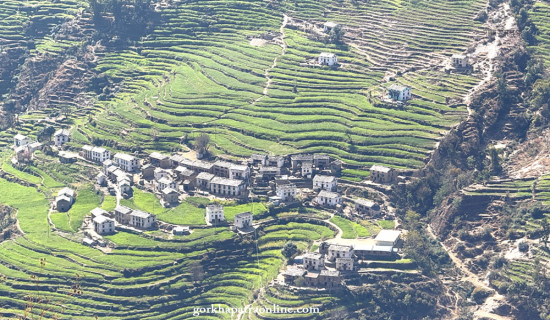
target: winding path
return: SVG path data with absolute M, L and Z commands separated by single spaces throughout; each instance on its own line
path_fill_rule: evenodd
M 284 55 L 286 54 L 287 45 L 286 44 L 285 39 L 284 41 L 285 35 L 284 30 L 289 20 L 289 17 L 285 14 L 283 14 L 283 21 L 279 30 L 280 30 L 281 36 L 280 38 L 281 44 L 280 44 L 282 48 L 281 54 L 274 58 L 273 63 L 270 67 L 271 68 L 266 69 L 265 72 L 266 84 L 263 90 L 263 95 L 256 99 L 253 103 L 254 104 L 262 99 L 266 96 L 267 96 L 270 85 L 271 87 L 272 80 L 269 74 L 270 71 L 274 69 L 277 65 L 278 59 Z

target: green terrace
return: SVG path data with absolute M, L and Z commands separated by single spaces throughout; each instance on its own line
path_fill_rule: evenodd
M 280 154 L 302 151 L 328 153 L 345 161 L 348 165 L 362 167 L 379 162 L 396 168 L 412 169 L 420 167 L 444 132 L 467 115 L 465 106 L 460 103 L 462 96 L 480 80 L 472 76 L 451 74 L 425 69 L 442 56 L 465 50 L 471 34 L 481 29 L 471 18 L 485 5 L 480 1 L 461 1 L 449 3 L 420 1 L 416 4 L 410 4 L 381 1 L 358 6 L 346 1 L 338 5 L 327 1 L 286 2 L 273 8 L 260 1 L 244 1 L 199 1 L 176 4 L 161 11 L 161 22 L 151 34 L 137 44 L 137 49 L 106 52 L 101 58 L 96 69 L 122 84 L 121 89 L 114 99 L 97 103 L 103 111 L 96 114 L 93 124 L 84 122 L 78 129 L 84 139 L 100 139 L 130 148 L 165 149 L 181 148 L 179 140 L 185 136 L 191 141 L 200 132 L 211 134 L 214 152 L 239 157 L 262 151 Z M 376 104 L 368 97 L 367 92 L 378 89 L 382 78 L 396 59 L 398 66 L 418 66 L 419 70 L 396 77 L 397 81 L 412 88 L 414 99 L 402 109 Z M 293 25 L 292 18 L 319 24 L 327 20 L 342 21 L 355 40 L 345 38 L 346 44 L 326 44 L 312 36 L 312 32 Z M 340 67 L 335 69 L 306 64 L 311 60 L 316 60 L 320 52 L 332 52 L 338 55 Z M 258 37 L 267 32 L 277 33 L 278 41 L 269 41 L 263 46 L 250 45 L 250 38 Z M 283 24 L 283 13 L 290 16 L 290 22 L 283 28 L 284 36 L 278 33 Z M 200 22 L 203 17 L 212 18 L 209 27 Z M 420 22 L 431 21 L 429 26 L 416 26 Z M 286 51 L 280 47 L 284 40 Z M 394 24 L 385 23 L 391 18 Z

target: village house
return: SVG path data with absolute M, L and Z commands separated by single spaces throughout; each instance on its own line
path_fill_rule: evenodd
M 236 228 L 240 229 L 244 229 L 248 228 L 252 226 L 253 216 L 251 212 L 244 212 L 236 215 L 235 214 L 234 220 L 234 224 Z
M 337 193 L 324 190 L 321 190 L 317 196 L 316 198 L 316 202 L 321 206 L 334 207 L 342 203 L 341 195 Z
M 28 137 L 19 133 L 14 136 L 14 147 L 20 147 L 25 146 L 30 143 L 30 141 Z
M 105 216 L 101 215 L 93 218 L 94 231 L 99 234 L 101 235 L 114 233 L 115 229 L 115 225 L 114 220 Z
M 291 166 L 292 170 L 293 170 L 297 169 L 302 166 L 303 162 L 313 162 L 313 155 L 309 154 L 295 154 L 297 155 L 293 155 L 290 157 L 291 161 Z
M 339 271 L 329 270 L 321 270 L 318 277 L 317 285 L 326 288 L 331 288 L 336 287 L 341 285 L 342 281 L 342 279 Z
M 395 169 L 379 165 L 373 165 L 370 169 L 370 177 L 373 182 L 378 183 L 391 183 L 395 182 L 397 177 L 397 173 Z
M 114 162 L 123 170 L 127 172 L 136 172 L 138 171 L 140 166 L 139 161 L 139 159 L 129 154 L 122 153 L 118 153 L 114 155 Z
M 104 216 L 108 217 L 109 215 L 109 213 L 105 210 L 101 208 L 97 207 L 90 211 L 92 218 L 94 218 L 100 216 Z
M 256 179 L 260 178 L 258 179 L 265 181 L 273 180 L 277 175 L 280 175 L 280 168 L 275 166 L 269 166 L 271 167 L 263 166 L 259 169 L 259 175 L 256 175 Z
M 178 179 L 183 180 L 191 180 L 194 175 L 194 171 L 182 166 L 179 166 L 175 168 L 174 171 Z
M 232 197 L 241 197 L 246 195 L 246 185 L 243 180 L 229 179 L 231 178 L 214 177 L 210 182 L 210 193 L 218 195 Z
M 306 253 L 303 257 L 303 267 L 308 270 L 320 270 L 323 266 L 323 255 L 319 253 L 313 253 L 309 252 L 311 253 Z
M 333 22 L 325 22 L 323 25 L 323 30 L 325 33 L 329 33 L 335 28 L 341 25 L 338 24 Z
M 266 162 L 266 167 L 276 167 L 280 168 L 284 166 L 284 164 L 285 158 L 282 156 L 268 156 Z
M 42 143 L 38 142 L 35 141 L 30 143 L 25 146 L 31 154 L 38 150 L 42 147 Z
M 352 246 L 333 244 L 331 244 L 328 249 L 328 260 L 333 261 L 334 261 L 338 258 L 352 258 L 353 256 L 353 248 Z
M 117 186 L 119 190 L 119 192 L 123 195 L 128 195 L 132 194 L 132 190 L 130 180 L 125 178 L 117 181 Z
M 98 147 L 94 147 L 87 145 L 82 146 L 83 156 L 86 159 L 94 162 L 103 163 L 105 160 L 110 159 L 111 154 L 110 151 L 105 149 L 106 148 Z
M 146 180 L 152 180 L 154 177 L 155 172 L 155 168 L 154 166 L 150 164 L 145 164 L 141 169 L 141 177 Z
M 318 63 L 321 65 L 325 65 L 332 66 L 338 63 L 337 56 L 337 55 L 333 53 L 321 52 L 318 58 Z
M 100 172 L 96 177 L 96 181 L 99 186 L 106 186 L 107 184 L 107 179 L 106 175 L 102 172 Z
M 210 190 L 210 185 L 211 181 L 215 176 L 216 175 L 209 173 L 205 172 L 201 172 L 195 177 L 196 183 L 196 187 L 202 189 Z
M 154 169 L 154 176 L 155 180 L 160 180 L 161 178 L 165 178 L 172 179 L 173 177 L 173 171 L 170 169 L 163 169 L 158 167 Z
M 171 188 L 164 188 L 161 193 L 162 195 L 162 199 L 166 207 L 177 204 L 179 201 L 179 194 L 175 189 Z
M 279 197 L 281 201 L 286 202 L 290 201 L 294 201 L 297 193 L 297 188 L 295 184 L 291 183 L 286 183 L 288 184 L 277 184 L 276 189 L 276 193 L 277 197 Z
M 467 56 L 465 55 L 457 54 L 453 54 L 451 58 L 451 60 L 453 67 L 458 68 L 465 68 L 469 65 L 469 61 Z
M 337 178 L 333 176 L 329 176 L 317 174 L 313 179 L 313 190 L 320 190 L 320 189 L 329 191 L 333 191 L 333 192 L 337 190 Z
M 226 161 L 219 160 L 213 163 L 212 169 L 212 173 L 217 176 L 222 177 L 233 179 L 247 179 L 250 174 L 250 170 L 248 166 L 231 163 Z
M 222 205 L 216 204 L 211 204 L 206 207 L 206 219 L 207 223 L 212 224 L 216 224 L 225 221 L 224 210 Z
M 75 198 L 75 192 L 74 190 L 67 187 L 63 188 L 64 189 L 59 190 L 57 196 L 55 200 L 55 207 L 57 211 L 61 212 L 65 212 L 69 210 L 74 202 Z
M 178 190 L 178 188 L 177 183 L 173 180 L 169 178 L 163 177 L 157 181 L 157 190 L 158 192 L 162 192 L 164 189 L 169 188 L 176 190 Z
M 411 99 L 412 95 L 410 88 L 405 86 L 394 84 L 392 84 L 388 89 L 388 97 L 393 100 L 396 101 L 405 101 Z
M 192 160 L 188 159 L 176 154 L 176 155 L 171 156 L 170 159 L 172 162 L 172 166 L 174 167 L 181 166 L 186 167 L 194 171 L 199 172 L 206 172 L 211 173 L 212 171 L 213 163 L 208 162 L 199 160 Z
M 356 199 L 355 202 L 355 209 L 357 213 L 369 216 L 376 216 L 380 215 L 381 211 L 380 205 L 371 200 L 365 199 Z
M 153 166 L 158 167 L 165 169 L 167 169 L 171 168 L 172 164 L 172 163 L 169 156 L 162 154 L 158 152 L 152 152 L 149 156 L 149 158 L 150 162 Z
M 77 157 L 75 154 L 62 151 L 61 150 L 58 154 L 60 163 L 64 163 L 68 164 L 69 163 L 73 163 L 77 161 Z
M 265 166 L 267 161 L 267 154 L 252 154 L 249 160 L 249 164 L 250 162 L 254 167 Z
M 311 178 L 311 176 L 313 172 L 313 163 L 311 162 L 303 162 L 302 165 L 301 169 L 301 173 L 302 177 L 309 178 Z
M 352 258 L 336 258 L 336 269 L 340 271 L 353 271 L 354 259 Z
M 284 279 L 285 284 L 290 285 L 294 285 L 296 280 L 299 279 L 303 279 L 304 275 L 308 272 L 304 269 L 299 267 L 293 266 L 288 266 L 284 273 L 282 275 Z
M 385 230 L 381 230 L 375 238 L 375 244 L 378 246 L 384 246 L 395 247 L 400 239 L 401 231 L 397 230 L 391 230 L 383 229 Z
M 331 162 L 330 156 L 325 154 L 314 154 L 313 164 L 314 164 L 316 168 L 321 169 L 323 169 L 329 166 Z
M 70 133 L 69 130 L 63 129 L 58 129 L 54 134 L 54 143 L 56 146 L 60 146 L 68 142 L 69 142 L 70 137 Z
M 150 213 L 145 212 L 138 210 L 133 210 L 130 214 L 130 218 L 129 225 L 140 229 L 150 229 L 154 227 L 156 223 L 156 216 Z
M 128 225 L 130 221 L 130 215 L 132 211 L 133 210 L 125 206 L 119 205 L 115 207 L 115 220 L 119 223 L 124 225 Z

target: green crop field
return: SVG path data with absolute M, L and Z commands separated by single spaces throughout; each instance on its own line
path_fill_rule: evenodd
M 160 10 L 162 23 L 156 26 L 150 35 L 136 43 L 136 49 L 104 52 L 95 68 L 123 85 L 114 99 L 98 102 L 98 112 L 93 123 L 83 122 L 78 129 L 81 138 L 109 141 L 132 148 L 167 149 L 177 148 L 182 137 L 191 142 L 200 131 L 211 134 L 214 152 L 241 157 L 260 151 L 281 154 L 300 151 L 328 153 L 342 159 L 350 166 L 367 166 L 374 163 L 381 163 L 398 168 L 417 168 L 422 164 L 442 134 L 467 114 L 460 98 L 480 80 L 470 75 L 447 74 L 429 69 L 433 63 L 441 63 L 442 56 L 465 50 L 472 32 L 481 32 L 481 25 L 471 19 L 486 4 L 482 1 L 434 2 L 397 3 L 389 1 L 363 2 L 287 1 L 276 4 L 255 0 L 242 1 L 198 1 L 174 4 Z M 385 72 L 395 73 L 396 82 L 412 86 L 415 97 L 406 107 L 400 108 L 379 104 L 369 97 L 388 85 L 381 82 Z M 315 37 L 316 31 L 302 28 L 298 21 L 319 25 L 328 20 L 344 23 L 347 33 L 342 44 L 327 44 Z M 309 59 L 314 59 L 323 51 L 338 53 L 341 66 L 335 69 L 303 65 Z M 249 40 L 268 32 L 281 32 L 279 42 L 268 42 L 263 46 L 252 46 Z M 206 16 L 213 18 L 209 28 L 199 22 Z M 154 134 L 159 137 L 155 142 L 149 138 Z M 285 25 L 283 13 L 290 17 Z

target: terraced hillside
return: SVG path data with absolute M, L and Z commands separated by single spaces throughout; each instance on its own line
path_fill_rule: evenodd
M 225 306 L 239 307 L 251 299 L 253 291 L 275 277 L 283 261 L 280 249 L 291 238 L 302 250 L 312 241 L 333 237 L 335 232 L 324 226 L 301 222 L 290 222 L 292 228 L 288 228 L 287 222 L 275 223 L 254 235 L 242 238 L 224 228 L 197 228 L 190 236 L 178 236 L 173 239 L 157 239 L 121 232 L 107 238 L 118 246 L 107 253 L 78 243 L 82 236 L 70 231 L 61 233 L 53 232 L 47 221 L 49 200 L 40 190 L 51 191 L 50 185 L 44 182 L 54 180 L 43 172 L 35 181 L 36 176 L 14 170 L 5 176 L 8 180 L 0 179 L 0 189 L 4 195 L 1 202 L 17 210 L 19 227 L 24 235 L 12 241 L 5 241 L 0 244 L 0 290 L 5 293 L 0 299 L 1 313 L 4 318 L 44 312 L 49 319 L 60 315 L 64 319 L 88 319 L 97 316 L 102 319 L 179 319 L 191 317 L 195 307 L 204 307 L 219 303 Z M 231 315 L 218 314 L 210 317 L 229 319 Z M 26 187 L 21 184 L 31 184 L 36 187 Z M 84 190 L 78 194 L 87 197 Z
M 475 76 L 449 74 L 439 71 L 450 54 L 464 51 L 474 35 L 482 32 L 480 24 L 472 19 L 485 5 L 484 1 L 433 1 L 401 2 L 382 1 L 356 2 L 302 1 L 268 2 L 249 0 L 245 1 L 196 1 L 159 6 L 162 21 L 151 33 L 128 50 L 104 52 L 96 69 L 122 84 L 115 99 L 102 102 L 94 122 L 81 125 L 82 140 L 111 141 L 126 148 L 165 149 L 178 148 L 181 141 L 189 143 L 200 132 L 210 133 L 216 152 L 243 157 L 259 150 L 280 154 L 298 151 L 324 152 L 337 156 L 350 165 L 366 166 L 377 162 L 400 168 L 418 168 L 445 131 L 468 114 L 461 98 L 479 81 Z M 414 99 L 402 109 L 379 103 L 373 98 L 382 93 L 392 75 L 398 82 L 413 87 Z M 326 44 L 318 26 L 328 20 L 344 23 L 346 32 L 343 44 Z M 336 68 L 321 67 L 308 63 L 324 51 L 338 54 L 340 66 Z

